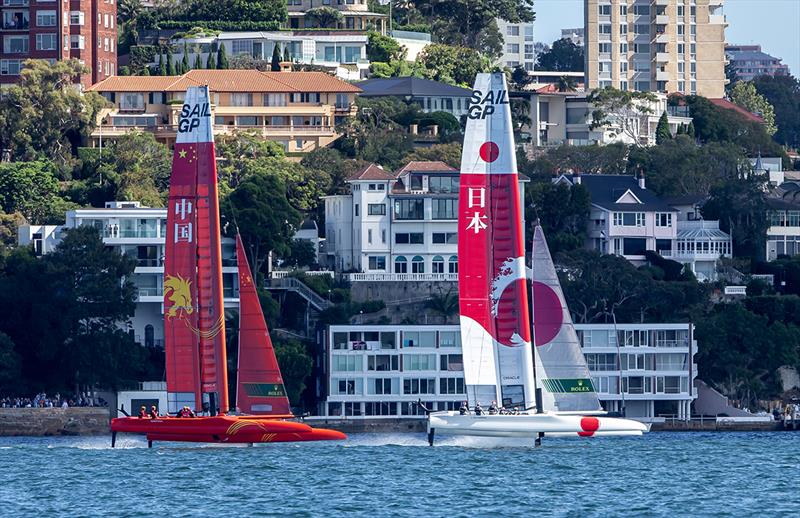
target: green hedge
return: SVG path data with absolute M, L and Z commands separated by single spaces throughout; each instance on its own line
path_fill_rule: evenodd
M 187 30 L 187 31 L 197 27 L 214 30 L 223 31 L 274 31 L 280 29 L 280 22 L 236 21 L 190 21 L 168 20 L 157 21 L 157 28 L 164 30 L 172 29 Z

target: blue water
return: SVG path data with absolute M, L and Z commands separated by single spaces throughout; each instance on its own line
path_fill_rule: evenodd
M 345 442 L 306 443 L 247 446 L 189 446 L 161 443 L 149 451 L 143 439 L 126 435 L 113 450 L 108 437 L 76 438 L 0 438 L 0 516 L 344 516 L 533 516 L 796 516 L 800 510 L 800 433 L 652 433 L 641 438 L 547 439 L 538 450 L 521 440 L 477 438 L 443 438 L 434 448 L 428 447 L 423 434 L 360 434 Z

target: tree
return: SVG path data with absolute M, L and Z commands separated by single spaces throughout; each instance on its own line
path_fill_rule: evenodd
M 767 206 L 763 195 L 765 184 L 767 180 L 763 175 L 748 174 L 751 169 L 744 169 L 740 176 L 732 178 L 711 189 L 710 198 L 702 208 L 702 214 L 705 219 L 720 221 L 720 228 L 731 235 L 733 239 L 733 255 L 739 257 L 763 258 L 765 252 L 766 231 L 769 225 L 766 220 Z
M 113 200 L 140 201 L 146 206 L 155 207 L 165 206 L 172 166 L 172 156 L 170 150 L 163 144 L 157 141 L 152 133 L 137 131 L 121 136 L 108 145 L 108 153 L 104 154 L 103 162 L 98 167 L 104 182 L 108 182 Z
M 569 92 L 573 92 L 577 91 L 577 83 L 575 78 L 568 76 L 564 75 L 559 77 L 557 84 L 558 91 L 564 93 Z
M 657 100 L 654 94 L 649 92 L 627 91 L 618 90 L 612 87 L 592 91 L 587 100 L 593 107 L 591 129 L 606 128 L 612 131 L 617 131 L 628 137 L 635 146 L 642 145 L 642 128 L 647 126 L 646 119 L 653 111 L 651 107 Z
M 389 63 L 396 60 L 404 60 L 407 52 L 405 48 L 400 45 L 395 39 L 381 34 L 375 31 L 368 31 L 367 56 L 370 62 L 378 62 Z
M 95 92 L 81 92 L 74 87 L 74 79 L 77 75 L 88 73 L 89 69 L 76 60 L 72 59 L 50 63 L 43 60 L 27 60 L 16 84 L 4 90 L 0 100 L 0 149 L 10 150 L 12 161 L 30 161 L 41 158 L 53 161 L 60 170 L 68 170 L 71 161 L 72 148 L 80 145 L 96 127 L 96 117 L 100 109 L 108 103 Z
M 489 71 L 490 67 L 490 61 L 478 52 L 470 48 L 453 46 L 441 44 L 432 44 L 425 47 L 417 58 L 418 71 L 425 78 L 446 83 L 472 86 L 477 73 Z
M 167 75 L 172 76 L 177 75 L 177 72 L 174 61 L 172 48 L 169 45 L 166 50 L 167 54 Z
M 199 48 L 195 48 L 194 51 L 195 55 L 192 67 L 194 69 L 201 69 L 203 68 L 200 50 Z
M 290 62 L 292 61 L 292 57 L 289 49 L 289 45 L 285 45 L 284 47 L 283 56 L 283 61 L 286 62 Z
M 760 116 L 765 122 L 764 126 L 767 133 L 772 136 L 776 133 L 777 129 L 775 125 L 775 116 L 774 109 L 764 96 L 759 94 L 753 82 L 749 81 L 738 81 L 731 91 L 731 101 L 738 105 L 755 114 Z
M 216 69 L 217 67 L 216 55 L 215 51 L 210 51 L 206 61 L 206 65 L 205 68 L 211 70 Z
M 283 147 L 277 142 L 263 139 L 261 135 L 254 131 L 242 131 L 232 135 L 221 135 L 217 140 L 216 152 L 218 160 L 218 175 L 220 186 L 220 194 L 223 198 L 229 191 L 236 188 L 246 176 L 247 163 L 254 160 L 265 158 L 283 158 L 285 155 Z
M 334 28 L 345 19 L 341 11 L 327 6 L 322 6 L 309 9 L 305 13 L 305 19 L 320 28 Z
M 226 47 L 223 45 L 219 45 L 219 48 L 217 52 L 217 57 L 216 61 L 217 69 L 226 69 L 230 68 L 226 52 Z
M 413 161 L 441 161 L 454 168 L 459 168 L 461 163 L 462 146 L 460 142 L 452 142 L 444 144 L 435 144 L 429 147 L 421 147 L 414 149 L 414 151 L 402 159 L 403 164 Z
M 303 239 L 293 239 L 290 245 L 290 249 L 287 255 L 281 257 L 284 266 L 297 268 L 304 267 L 309 267 L 317 264 L 317 251 L 313 242 Z
M 730 95 L 734 87 L 739 80 L 735 65 L 733 61 L 729 61 L 725 66 L 725 75 L 728 82 L 725 86 L 726 96 L 730 97 Z
M 571 187 L 561 184 L 554 184 L 549 181 L 532 182 L 529 187 L 525 189 L 525 217 L 529 227 L 527 235 L 532 235 L 534 227 L 538 221 L 547 236 L 549 248 L 553 254 L 563 251 L 572 250 L 583 246 L 586 238 L 586 223 L 588 219 L 590 206 L 590 197 L 587 188 L 579 183 Z
M 52 163 L 45 161 L 35 162 L 16 162 L 0 164 L 0 209 L 7 214 L 20 213 L 32 224 L 46 224 L 63 223 L 64 214 L 53 214 L 52 208 L 59 193 L 59 186 Z
M 21 376 L 21 359 L 15 350 L 15 345 L 9 336 L 4 333 L 0 332 L 0 393 L 7 394 L 13 394 L 18 393 Z
M 300 162 L 301 165 L 310 170 L 323 171 L 329 174 L 331 180 L 330 185 L 325 194 L 345 194 L 349 192 L 349 187 L 346 183 L 347 178 L 361 168 L 368 164 L 360 160 L 346 160 L 338 150 L 328 147 L 320 147 L 306 154 Z
M 656 132 L 656 144 L 659 145 L 671 140 L 672 136 L 669 125 L 668 116 L 665 110 L 660 117 L 657 125 Z
M 510 77 L 510 83 L 515 89 L 519 90 L 523 90 L 531 81 L 531 77 L 522 65 L 517 65 L 512 71 Z
M 275 341 L 275 351 L 284 381 L 285 388 L 289 399 L 295 405 L 300 402 L 301 396 L 306 387 L 305 382 L 306 378 L 312 374 L 313 362 L 305 347 L 297 341 L 290 340 L 288 341 Z
M 584 72 L 584 53 L 583 48 L 576 45 L 568 38 L 564 38 L 555 41 L 550 49 L 540 53 L 537 59 L 537 69 L 540 70 L 562 72 Z
M 237 230 L 241 236 L 255 275 L 267 273 L 264 269 L 268 255 L 272 250 L 279 255 L 287 255 L 295 232 L 301 221 L 301 214 L 288 202 L 286 182 L 279 176 L 262 172 L 248 177 L 221 202 L 224 220 Z
M 189 59 L 189 51 L 188 46 L 186 42 L 184 42 L 183 50 L 183 54 L 181 64 L 181 69 L 180 74 L 185 74 L 190 70 Z
M 166 53 L 159 53 L 159 58 L 158 75 L 163 76 L 168 76 L 168 70 L 166 62 L 167 60 Z
M 276 72 L 281 72 L 281 57 L 279 47 L 276 42 L 273 48 L 273 52 L 271 62 L 271 71 Z
M 426 302 L 425 307 L 442 317 L 443 323 L 447 323 L 451 317 L 457 315 L 459 311 L 459 299 L 457 291 L 453 291 L 451 288 L 446 291 L 439 290 L 440 292 L 431 296 L 431 298 Z
M 756 77 L 753 81 L 758 93 L 764 97 L 774 108 L 777 131 L 774 135 L 775 139 L 783 145 L 795 148 L 800 147 L 800 82 L 793 76 L 765 76 Z
M 595 144 L 587 146 L 579 146 L 563 145 L 553 149 L 531 161 L 524 157 L 518 158 L 518 165 L 520 172 L 530 176 L 539 176 L 548 180 L 554 175 L 571 172 L 617 174 L 626 174 L 628 157 L 631 152 L 627 145 L 620 143 L 613 144 L 605 145 Z

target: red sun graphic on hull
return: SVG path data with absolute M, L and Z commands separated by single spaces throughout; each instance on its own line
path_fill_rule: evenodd
M 595 432 L 599 429 L 599 420 L 595 417 L 588 416 L 582 418 L 580 424 L 583 431 L 578 433 L 579 436 L 584 437 L 588 437 L 593 436 Z
M 558 334 L 563 323 L 563 309 L 558 295 L 552 288 L 540 282 L 533 281 L 532 286 L 533 300 L 534 338 L 536 346 L 540 346 L 545 345 L 554 339 Z

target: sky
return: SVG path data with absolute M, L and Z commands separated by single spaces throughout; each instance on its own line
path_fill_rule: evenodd
M 800 75 L 800 0 L 725 0 L 723 12 L 727 17 L 726 41 L 731 44 L 761 44 L 764 52 L 783 59 L 795 76 Z M 583 27 L 583 0 L 533 0 L 537 19 L 535 28 L 536 40 L 549 43 L 561 37 L 561 28 Z

